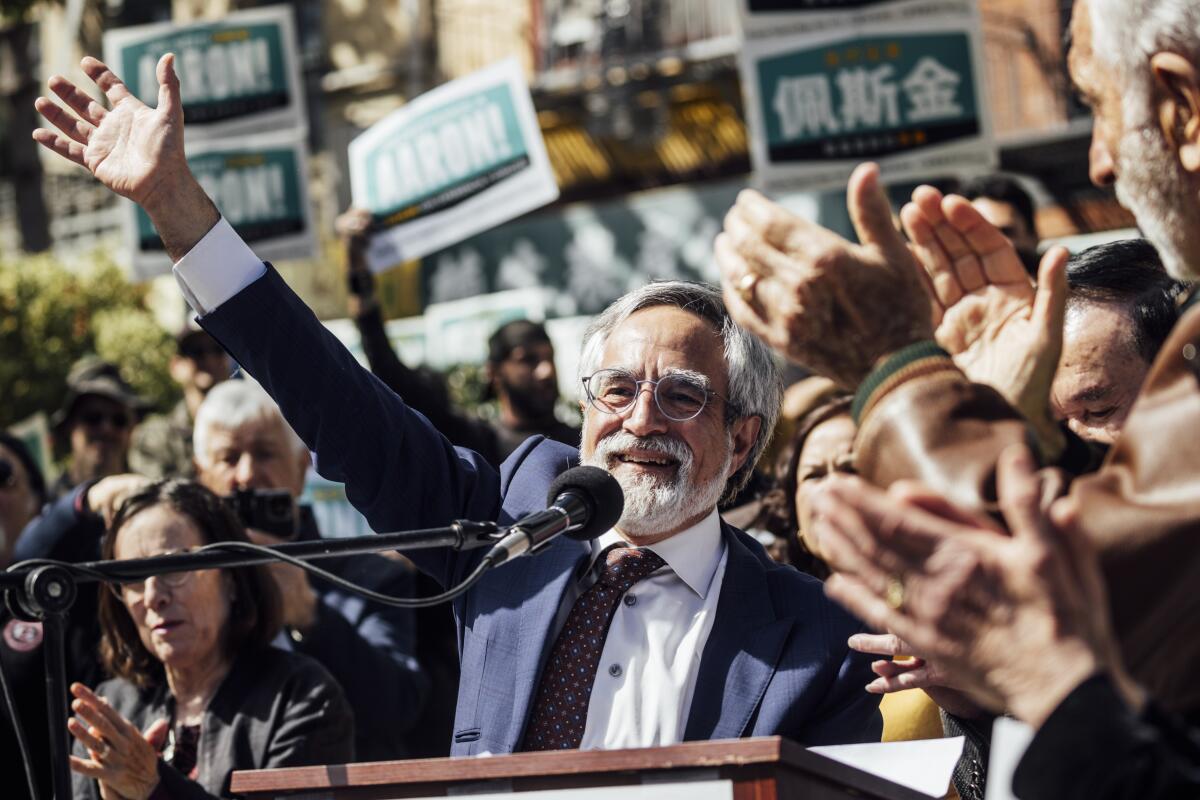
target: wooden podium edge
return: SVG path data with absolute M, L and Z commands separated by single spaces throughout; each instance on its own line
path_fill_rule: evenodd
M 799 744 L 778 736 L 693 742 L 665 747 L 617 750 L 561 751 L 449 758 L 404 760 L 233 772 L 229 791 L 235 794 L 304 792 L 308 793 L 355 787 L 418 784 L 444 784 L 471 781 L 682 769 L 707 769 L 777 763 L 873 796 L 895 800 L 929 800 L 928 796 L 807 750 Z

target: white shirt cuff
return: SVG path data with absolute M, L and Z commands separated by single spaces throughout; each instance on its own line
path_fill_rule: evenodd
M 216 225 L 186 254 L 173 267 L 175 278 L 187 302 L 199 316 L 206 315 L 263 275 L 266 269 L 263 263 L 238 235 L 223 216 Z

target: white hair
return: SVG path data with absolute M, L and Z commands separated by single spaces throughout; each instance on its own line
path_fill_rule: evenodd
M 1144 125 L 1152 119 L 1153 78 L 1149 63 L 1150 58 L 1157 52 L 1175 52 L 1200 68 L 1200 5 L 1193 0 L 1086 0 L 1092 34 L 1092 50 L 1095 58 L 1114 67 L 1123 99 L 1126 130 Z
M 727 369 L 727 400 L 733 418 L 757 416 L 761 419 L 759 433 L 744 463 L 725 485 L 725 498 L 729 499 L 744 486 L 773 432 L 781 406 L 783 391 L 780 369 L 770 348 L 750 333 L 736 324 L 727 312 L 719 290 L 709 285 L 682 281 L 654 282 L 626 294 L 615 301 L 596 318 L 584 334 L 578 372 L 580 380 L 598 370 L 606 341 L 615 328 L 640 309 L 661 306 L 673 306 L 693 314 L 710 323 L 721 335 L 724 345 L 724 358 Z
M 210 390 L 198 409 L 194 423 L 193 442 L 195 456 L 206 464 L 209 460 L 209 440 L 211 428 L 216 427 L 226 430 L 235 430 L 248 422 L 269 419 L 278 419 L 289 443 L 297 454 L 309 452 L 307 447 L 283 417 L 276 403 L 257 382 L 246 379 L 224 381 Z

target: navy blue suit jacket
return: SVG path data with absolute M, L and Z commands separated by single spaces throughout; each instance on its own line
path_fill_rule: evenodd
M 545 507 L 549 483 L 578 460 L 576 449 L 535 436 L 505 460 L 498 475 L 478 454 L 451 446 L 429 423 L 357 362 L 270 267 L 265 275 L 199 321 L 266 388 L 296 431 L 314 452 L 317 470 L 327 478 L 345 483 L 348 497 L 377 532 L 438 527 L 457 519 L 512 521 Z M 825 598 L 819 581 L 771 561 L 757 541 L 726 524 L 722 527 L 729 554 L 715 621 L 704 651 L 684 737 L 689 740 L 780 734 L 810 745 L 879 740 L 882 725 L 877 697 L 866 693 L 870 658 L 850 651 L 845 642 L 860 624 Z M 588 545 L 560 538 L 538 556 L 523 558 L 495 569 L 454 604 L 462 665 L 452 754 L 505 753 L 519 746 L 531 709 L 531 702 L 550 644 L 551 629 L 566 589 L 589 554 Z M 468 575 L 482 556 L 480 549 L 464 553 L 441 549 L 413 554 L 418 565 L 448 587 Z

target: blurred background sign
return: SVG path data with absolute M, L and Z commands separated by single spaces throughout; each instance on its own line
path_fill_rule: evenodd
M 354 205 L 371 211 L 380 229 L 373 235 L 367 253 L 368 265 L 377 272 L 409 259 L 419 258 L 555 200 L 559 194 L 524 75 L 515 59 L 509 59 L 451 82 L 417 98 L 382 120 L 349 145 L 350 173 Z
M 307 188 L 307 160 L 305 144 L 291 133 L 200 142 L 188 146 L 188 162 L 192 171 L 228 221 L 259 257 L 265 260 L 308 258 L 314 254 L 315 240 L 310 219 L 310 206 Z M 170 272 L 171 264 L 147 214 L 131 201 L 128 205 L 132 221 L 135 252 L 134 273 L 138 279 Z
M 827 10 L 768 14 L 777 24 L 764 29 L 750 11 L 741 63 L 756 182 L 769 191 L 815 191 L 843 188 L 854 166 L 863 160 L 879 160 L 885 181 L 900 182 L 992 167 L 998 162 L 984 99 L 979 19 L 976 3 L 965 0 L 935 5 L 903 0 L 833 13 Z
M 150 106 L 157 105 L 158 87 L 155 66 L 164 53 L 175 53 L 189 141 L 248 132 L 261 132 L 274 129 L 302 129 L 306 123 L 303 92 L 298 63 L 298 51 L 290 6 L 277 6 L 231 13 L 219 21 L 184 25 L 165 23 L 121 28 L 104 33 L 104 59 L 128 85 L 133 94 Z

